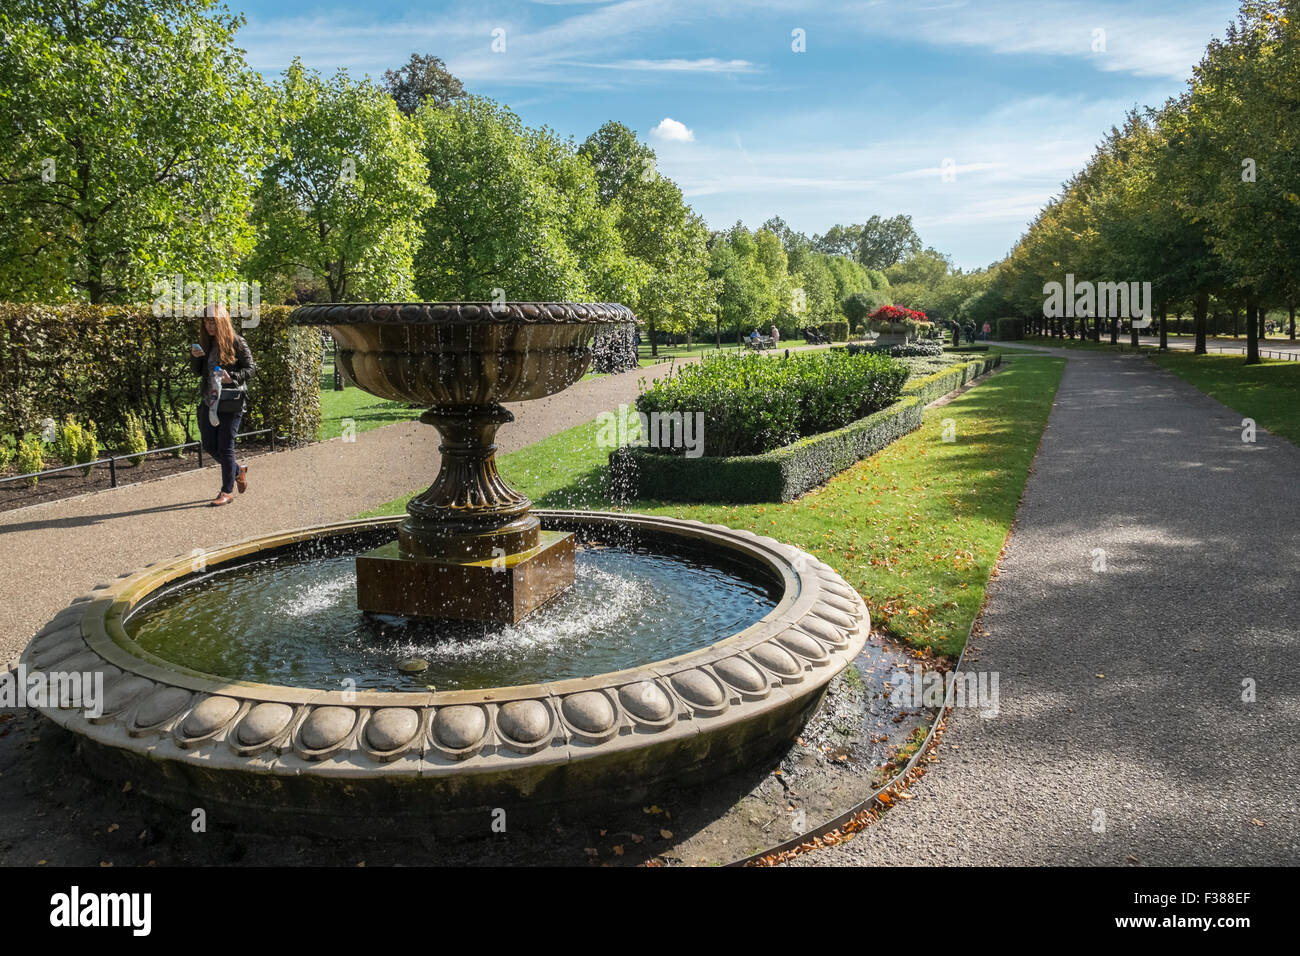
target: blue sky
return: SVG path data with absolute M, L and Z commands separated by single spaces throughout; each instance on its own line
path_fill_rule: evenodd
M 296 54 L 311 68 L 380 76 L 416 52 L 440 55 L 471 92 L 506 102 L 530 125 L 545 125 L 579 142 L 608 119 L 619 119 L 657 150 L 660 170 L 680 184 L 692 205 L 716 229 L 741 220 L 753 227 L 775 213 L 808 234 L 875 215 L 910 214 L 924 242 L 950 254 L 965 269 L 986 265 L 1006 254 L 1035 213 L 1086 160 L 1104 132 L 1134 105 L 1157 105 L 1180 91 L 1209 38 L 1221 35 L 1238 8 L 1235 0 L 1163 0 L 1159 2 L 965 2 L 949 0 L 782 3 L 742 0 L 554 0 L 420 4 L 387 0 L 351 5 L 279 0 L 225 0 L 249 19 L 237 37 L 253 67 L 274 78 Z M 504 31 L 504 52 L 492 51 L 494 31 Z M 794 30 L 803 30 L 805 52 L 794 52 Z

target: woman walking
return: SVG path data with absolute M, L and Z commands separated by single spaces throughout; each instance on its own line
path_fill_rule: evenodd
M 203 448 L 221 463 L 222 485 L 220 494 L 211 502 L 212 507 L 231 503 L 236 486 L 241 494 L 246 492 L 248 467 L 235 460 L 235 439 L 243 414 L 243 401 L 232 411 L 221 412 L 218 406 L 221 386 L 243 387 L 254 373 L 255 367 L 250 349 L 243 338 L 235 334 L 228 312 L 223 306 L 207 306 L 199 334 L 199 343 L 191 347 L 192 368 L 201 379 L 198 421 Z

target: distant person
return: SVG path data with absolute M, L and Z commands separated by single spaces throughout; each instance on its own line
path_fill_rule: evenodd
M 236 486 L 241 494 L 246 491 L 248 466 L 239 464 L 235 458 L 235 437 L 238 432 L 244 410 L 242 401 L 236 411 L 220 412 L 217 407 L 221 386 L 244 386 L 256 370 L 251 351 L 243 338 L 235 334 L 228 311 L 222 306 L 207 306 L 199 334 L 199 342 L 191 347 L 192 369 L 201 379 L 198 421 L 203 448 L 221 463 L 222 482 L 221 491 L 209 504 L 219 506 L 231 503 Z
M 771 336 L 773 341 L 773 345 L 775 346 L 779 345 L 780 333 L 778 328 L 774 325 L 771 328 Z
M 760 337 L 757 328 L 752 330 L 750 337 L 751 343 L 757 343 Z
M 991 324 L 987 321 L 983 323 L 982 330 L 982 336 L 983 340 L 987 341 L 991 332 Z

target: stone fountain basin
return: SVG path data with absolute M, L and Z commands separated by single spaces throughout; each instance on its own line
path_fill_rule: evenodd
M 592 338 L 601 327 L 636 321 L 632 312 L 622 305 L 598 303 L 346 303 L 302 306 L 293 312 L 293 323 L 328 327 L 339 348 L 339 361 L 346 376 L 365 391 L 386 399 L 429 405 L 479 405 L 530 400 L 557 393 L 579 380 L 589 367 Z
M 795 548 L 749 532 L 691 521 L 612 513 L 537 511 L 545 528 L 607 538 L 628 534 L 714 553 L 769 580 L 781 594 L 776 607 L 754 624 L 701 650 L 594 677 L 522 686 L 422 693 L 321 690 L 226 680 L 173 665 L 134 646 L 122 623 L 150 595 L 197 572 L 194 555 L 159 563 L 99 587 L 59 613 L 31 642 L 19 660 L 29 671 L 103 673 L 103 712 L 92 718 L 76 700 L 39 709 L 46 717 L 78 737 L 81 751 L 95 771 L 188 812 L 195 807 L 245 828 L 288 827 L 332 835 L 491 834 L 494 821 L 531 824 L 651 799 L 671 788 L 688 786 L 760 765 L 785 748 L 816 709 L 830 680 L 858 655 L 870 632 L 864 602 L 829 566 Z M 203 554 L 205 568 L 396 525 L 395 517 L 346 522 L 255 538 Z

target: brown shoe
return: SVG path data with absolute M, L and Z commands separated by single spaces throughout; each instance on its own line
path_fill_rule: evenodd
M 247 479 L 248 465 L 243 465 L 238 468 L 236 476 L 237 491 L 241 494 L 247 490 Z
M 232 495 L 223 492 L 210 502 L 210 506 L 220 506 L 228 504 L 234 500 Z

